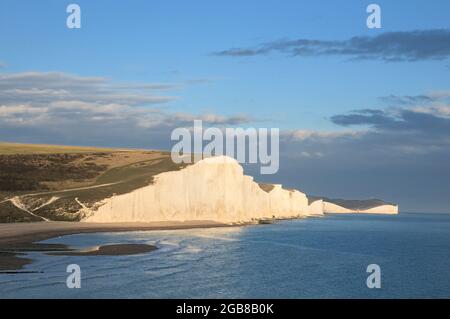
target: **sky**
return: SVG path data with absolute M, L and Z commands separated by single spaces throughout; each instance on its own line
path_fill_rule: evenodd
M 446 0 L 352 1 L 202 1 L 45 1 L 0 0 L 0 141 L 170 149 L 170 133 L 173 128 L 192 125 L 193 119 L 201 119 L 210 126 L 275 127 L 281 130 L 281 161 L 279 174 L 259 176 L 257 170 L 249 167 L 248 172 L 260 180 L 298 188 L 310 194 L 339 198 L 379 198 L 400 204 L 401 211 L 450 212 L 450 19 L 450 2 Z M 381 29 L 368 29 L 366 7 L 373 2 L 381 7 Z M 72 2 L 81 7 L 81 29 L 68 29 L 66 8 Z

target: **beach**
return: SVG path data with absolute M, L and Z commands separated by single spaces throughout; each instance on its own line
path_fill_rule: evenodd
M 46 244 L 41 244 L 37 242 L 52 238 L 67 235 L 86 233 L 111 232 L 142 231 L 187 229 L 196 228 L 227 227 L 232 225 L 209 221 L 186 221 L 184 222 L 162 222 L 140 223 L 93 223 L 71 222 L 50 222 L 22 223 L 0 224 L 0 271 L 15 271 L 19 270 L 24 266 L 31 263 L 31 259 L 22 257 L 24 252 L 37 251 L 47 252 L 53 254 L 92 255 L 100 255 L 104 254 L 113 255 L 121 255 L 143 253 L 156 249 L 156 247 L 149 245 L 121 245 L 97 247 L 88 251 L 73 251 L 68 247 L 64 245 Z

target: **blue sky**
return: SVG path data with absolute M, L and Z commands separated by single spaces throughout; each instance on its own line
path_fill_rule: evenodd
M 336 57 L 298 59 L 272 55 L 254 58 L 230 59 L 211 56 L 210 52 L 237 46 L 249 46 L 281 38 L 345 39 L 357 35 L 374 35 L 381 32 L 449 28 L 450 3 L 446 1 L 433 1 L 432 5 L 427 1 L 377 1 L 382 9 L 382 29 L 368 29 L 365 24 L 368 1 L 207 1 L 77 1 L 82 10 L 82 29 L 70 30 L 65 27 L 67 1 L 48 1 L 38 2 L 1 0 L 1 30 L 2 48 L 0 57 L 7 66 L 7 72 L 34 71 L 60 71 L 87 76 L 103 76 L 119 81 L 175 83 L 188 80 L 207 79 L 211 81 L 202 85 L 197 85 L 175 92 L 179 99 L 169 107 L 177 111 L 195 112 L 211 111 L 228 114 L 244 111 L 257 117 L 276 121 L 275 125 L 289 128 L 332 129 L 332 125 L 326 118 L 338 112 L 367 107 L 379 107 L 377 97 L 393 94 L 414 94 L 447 88 L 450 80 L 444 61 L 422 61 L 414 63 L 388 63 L 377 61 L 348 62 L 346 58 Z
M 446 0 L 422 1 L 171 1 L 73 1 L 81 6 L 81 29 L 67 29 L 66 24 L 68 1 L 44 1 L 0 0 L 0 140 L 31 142 L 134 147 L 168 148 L 169 129 L 196 117 L 214 115 L 210 124 L 279 127 L 284 133 L 284 165 L 275 181 L 303 189 L 309 193 L 338 197 L 379 197 L 398 202 L 409 210 L 420 210 L 447 211 L 450 199 L 443 199 L 450 189 L 449 150 L 450 118 L 450 2 Z M 367 29 L 366 6 L 374 2 L 381 6 L 382 29 Z M 236 55 L 234 49 L 254 51 L 259 48 L 267 48 L 264 54 Z M 292 45 L 291 40 L 314 41 L 320 45 Z M 373 178 L 373 184 L 361 186 L 362 177 Z M 423 202 L 417 201 L 417 195 L 427 193 Z M 362 43 L 351 42 L 353 37 L 361 37 Z M 292 54 L 296 49 L 308 53 Z M 108 118 L 100 124 L 93 120 Z M 369 55 L 361 59 L 361 50 Z M 340 53 L 329 53 L 337 48 Z M 276 48 L 282 42 L 283 49 Z

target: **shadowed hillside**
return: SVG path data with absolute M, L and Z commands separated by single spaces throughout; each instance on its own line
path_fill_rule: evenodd
M 184 166 L 173 163 L 168 152 L 131 150 L 99 149 L 95 148 L 81 147 L 0 143 L 0 222 L 23 222 L 53 220 L 77 221 L 84 217 L 96 203 L 115 194 L 126 193 L 152 183 L 155 175 L 166 171 L 177 170 Z

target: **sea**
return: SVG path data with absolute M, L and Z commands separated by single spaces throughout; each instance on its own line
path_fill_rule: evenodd
M 74 248 L 85 248 L 100 245 L 131 243 L 156 245 L 159 249 L 144 254 L 121 256 L 51 256 L 37 251 L 26 255 L 35 261 L 22 270 L 29 273 L 0 274 L 0 298 L 450 298 L 450 214 L 414 213 L 401 213 L 397 215 L 328 215 L 322 217 L 280 221 L 270 224 L 235 227 L 194 229 L 188 230 L 79 234 L 53 238 L 43 242 L 66 244 Z M 79 265 L 79 288 L 69 288 L 67 284 L 68 278 L 73 273 L 67 271 L 68 265 Z

